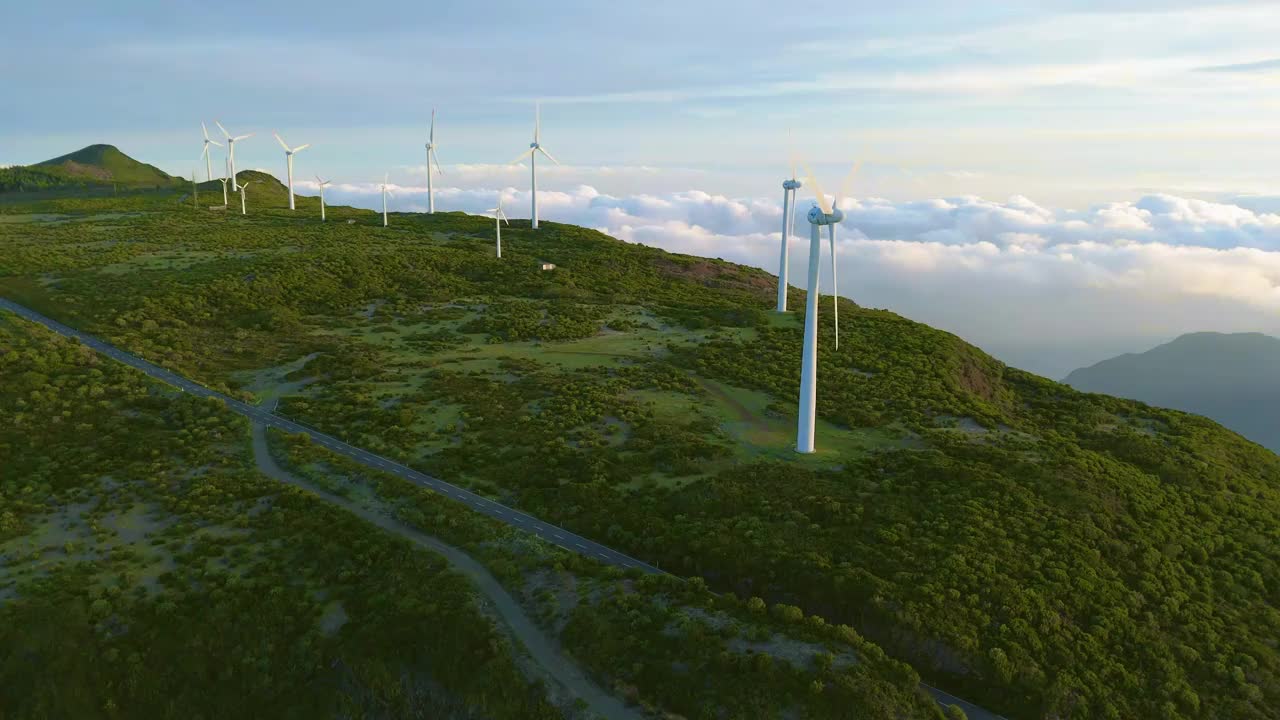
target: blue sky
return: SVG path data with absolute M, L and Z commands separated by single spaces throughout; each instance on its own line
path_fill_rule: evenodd
M 300 179 L 318 172 L 343 184 L 347 202 L 372 204 L 369 188 L 384 172 L 409 189 L 423 184 L 421 148 L 431 107 L 439 109 L 438 139 L 446 176 L 436 183 L 467 210 L 502 190 L 517 204 L 528 177 L 505 164 L 529 143 L 534 98 L 542 101 L 545 144 L 566 166 L 549 171 L 540 185 L 564 196 L 546 212 L 656 244 L 753 261 L 752 242 L 762 243 L 791 148 L 809 160 L 831 191 L 853 159 L 866 162 L 854 190 L 880 220 L 846 228 L 849 241 L 904 243 L 910 253 L 971 251 L 956 263 L 977 262 L 989 242 L 1006 262 L 1080 242 L 1272 253 L 1275 167 L 1280 167 L 1280 13 L 1273 2 L 939 2 L 931 0 L 812 2 L 795 6 L 755 0 L 680 2 L 391 2 L 374 3 L 26 3 L 6 8 L 0 39 L 5 112 L 0 113 L 0 164 L 35 162 L 95 142 L 107 142 L 173 173 L 190 174 L 200 152 L 199 122 L 220 119 L 232 132 L 257 134 L 237 147 L 238 167 L 283 172 L 283 155 L 269 134 L 276 129 L 292 144 L 313 143 L 297 160 Z M 1136 350 L 1187 329 L 1276 331 L 1277 293 L 1262 280 L 1251 297 L 1183 290 L 1163 264 L 1128 268 L 1119 280 L 1102 280 L 1113 267 L 1086 267 L 1077 286 L 1037 285 L 1032 275 L 965 278 L 1014 293 L 1032 321 L 1016 333 L 993 327 L 994 302 L 957 303 L 954 293 L 974 294 L 919 262 L 899 266 L 902 290 L 849 287 L 848 295 L 956 330 L 1003 357 L 1052 375 L 1119 350 Z M 1114 321 L 1064 329 L 1060 308 L 1079 298 L 1084 315 L 1126 282 L 1131 287 L 1115 301 L 1136 309 Z M 1038 234 L 1024 223 L 974 222 L 978 207 L 1002 217 L 1024 213 L 1023 200 L 1042 210 L 1044 242 L 1003 242 L 999 233 Z M 926 227 L 917 223 L 922 202 L 950 203 Z M 712 245 L 681 241 L 691 233 L 709 233 Z M 873 261 L 851 245 L 847 262 Z M 1116 235 L 1111 222 L 1130 223 L 1130 236 Z M 936 308 L 940 296 L 957 317 Z M 1095 235 L 1071 234 L 1082 223 Z

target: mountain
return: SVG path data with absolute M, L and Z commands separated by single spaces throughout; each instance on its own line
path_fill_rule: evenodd
M 1280 339 L 1257 333 L 1228 334 L 1201 332 L 1183 335 L 1168 343 L 1139 354 L 1125 354 L 1070 373 L 1063 381 L 1076 389 L 1138 400 L 1150 404 L 1204 415 L 1274 451 L 1280 451 Z
M 18 166 L 0 169 L 0 192 L 17 190 L 29 191 L 81 186 L 166 187 L 181 182 L 180 178 L 171 176 L 152 165 L 135 160 L 112 145 L 95 144 L 74 152 L 27 166 Z
M 794 453 L 803 313 L 772 313 L 776 278 L 761 270 L 624 242 L 589 228 L 513 219 L 496 259 L 492 219 L 458 213 L 393 213 L 386 228 L 375 211 L 336 207 L 322 224 L 313 198 L 290 213 L 278 188 L 249 189 L 249 214 L 199 210 L 158 193 L 51 202 L 42 207 L 78 220 L 0 222 L 0 294 L 244 401 L 275 401 L 287 417 L 659 567 L 675 577 L 641 579 L 552 548 L 507 525 L 484 526 L 446 495 L 415 495 L 320 445 L 290 435 L 272 440 L 279 460 L 336 496 L 367 504 L 475 552 L 564 649 L 607 688 L 682 717 L 928 717 L 900 693 L 920 679 L 1010 718 L 1273 718 L 1280 699 L 1280 457 L 1201 416 L 1079 390 L 1009 367 L 952 334 L 841 298 L 838 350 L 827 297 L 820 308 L 817 453 Z M 256 649 L 248 661 L 199 635 L 201 652 L 162 657 L 209 657 L 199 677 L 217 681 L 221 669 L 274 690 L 279 672 L 292 694 L 347 689 L 364 677 L 419 678 L 413 667 L 360 671 L 349 655 L 368 619 L 401 607 L 424 613 L 435 600 L 400 601 L 416 581 L 364 591 L 366 582 L 394 580 L 397 564 L 369 554 L 352 528 L 313 572 L 342 569 L 320 592 L 300 573 L 292 595 L 262 592 L 254 559 L 265 553 L 273 579 L 288 575 L 287 555 L 326 539 L 271 508 L 279 491 L 255 475 L 247 423 L 204 401 L 173 405 L 165 393 L 127 382 L 81 344 L 57 344 L 36 353 L 39 337 L 0 338 L 0 452 L 21 480 L 0 479 L 0 526 L 23 558 L 56 558 L 72 509 L 127 483 L 148 503 L 190 516 L 157 532 L 168 552 L 185 553 L 190 567 L 146 590 L 162 563 L 149 548 L 114 553 L 110 579 L 69 577 L 69 588 L 111 588 L 103 596 L 45 594 L 0 629 L 24 635 L 29 618 L 42 618 L 38 661 L 0 666 L 0 687 L 34 678 L 69 697 L 105 698 L 105 686 L 127 692 L 130 646 L 113 665 L 57 639 L 69 627 L 99 638 L 182 637 L 209 616 Z M 336 596 L 351 619 L 338 635 L 306 641 L 315 616 Z M 180 614 L 148 605 L 113 620 L 114 601 L 142 597 L 166 607 L 168 593 L 190 595 Z M 325 649 L 320 660 L 266 662 L 298 646 Z M 266 620 L 229 600 L 260 597 L 273 613 Z M 430 628 L 465 630 L 444 616 Z M 791 307 L 803 308 L 804 292 L 792 288 Z M 418 648 L 415 636 L 386 648 Z M 107 510 L 84 514 L 105 527 Z M 78 693 L 53 687 L 75 677 Z M 107 417 L 112 400 L 128 412 Z

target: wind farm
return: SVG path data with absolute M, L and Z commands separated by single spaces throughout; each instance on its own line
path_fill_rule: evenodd
M 1115 718 L 1270 720 L 1279 704 L 1280 455 L 1204 415 L 1077 388 L 1049 372 L 1101 347 L 1176 328 L 1194 335 L 1144 354 L 1146 372 L 1204 396 L 1227 367 L 1257 370 L 1238 396 L 1266 404 L 1266 362 L 1224 362 L 1223 348 L 1267 348 L 1280 223 L 1266 182 L 1271 16 L 1255 7 L 1115 8 L 819 7 L 798 15 L 748 4 L 427 6 L 401 3 L 342 11 L 291 4 L 217 8 L 218 32 L 206 7 L 24 6 L 6 40 L 23 63 L 1 131 L 0 243 L 0 716 L 708 720 L 1109 720 Z M 1114 377 L 1135 378 L 1128 345 L 1107 350 Z M 1224 49 L 1213 35 L 1247 13 Z M 1194 376 L 1164 362 L 1201 357 Z

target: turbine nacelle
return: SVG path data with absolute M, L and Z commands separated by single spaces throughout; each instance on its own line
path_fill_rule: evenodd
M 783 186 L 784 190 L 797 190 L 803 187 L 803 184 L 798 180 L 794 178 L 784 181 Z
M 844 213 L 837 207 L 833 207 L 830 212 L 826 212 L 821 208 L 816 206 L 811 209 L 807 215 L 808 222 L 813 225 L 824 226 L 837 224 L 843 221 L 844 217 Z

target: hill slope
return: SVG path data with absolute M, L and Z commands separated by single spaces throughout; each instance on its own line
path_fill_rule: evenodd
M 1073 372 L 1063 381 L 1077 389 L 1139 400 L 1150 404 L 1202 414 L 1275 451 L 1280 452 L 1280 361 L 1280 339 L 1256 333 L 1228 334 L 1204 332 L 1185 335 L 1141 354 L 1125 354 Z
M 760 270 L 628 244 L 584 228 L 515 220 L 503 234 L 503 260 L 494 259 L 491 220 L 452 213 L 392 216 L 388 229 L 372 211 L 335 207 L 322 225 L 309 198 L 295 212 L 259 205 L 247 217 L 157 205 L 138 217 L 55 226 L 0 224 L 0 292 L 231 393 L 267 369 L 287 367 L 289 380 L 310 381 L 282 399 L 284 412 L 334 435 L 481 492 L 672 571 L 738 594 L 748 608 L 806 628 L 845 622 L 938 685 L 1013 718 L 1268 718 L 1280 701 L 1280 458 L 1203 418 L 1073 389 L 1006 366 L 948 333 L 842 299 L 840 348 L 820 346 L 818 454 L 792 453 L 802 316 L 770 313 L 774 278 Z M 699 673 L 662 662 L 619 662 L 617 658 L 651 651 L 650 637 L 695 637 L 700 632 L 655 622 L 624 596 L 617 617 L 627 637 L 599 640 L 615 624 L 567 621 L 560 637 L 577 657 L 594 658 L 618 682 L 660 695 Z M 838 673 L 804 691 L 823 699 Z M 310 451 L 311 468 L 335 463 Z M 777 647 L 761 639 L 747 639 L 745 648 Z M 835 330 L 823 314 L 823 341 Z
M 28 191 L 99 185 L 134 187 L 166 187 L 182 181 L 153 166 L 136 160 L 112 145 L 96 144 L 71 153 L 30 165 L 0 169 L 0 191 Z

